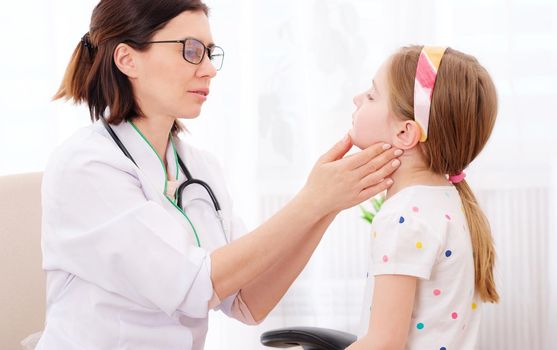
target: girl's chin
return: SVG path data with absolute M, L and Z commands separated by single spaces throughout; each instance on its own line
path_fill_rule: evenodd
M 352 128 L 349 133 L 352 140 L 353 145 L 357 147 L 362 150 L 366 148 L 370 145 L 366 142 L 365 142 L 355 135 L 354 131 Z
M 357 139 L 353 139 L 353 145 L 357 147 L 362 150 L 363 150 L 373 145 L 378 142 L 380 141 L 376 140 L 364 140 L 366 141 L 359 140 L 356 138 Z
M 357 147 L 361 150 L 363 150 L 367 148 L 368 146 L 368 145 L 357 143 L 356 143 L 353 145 Z

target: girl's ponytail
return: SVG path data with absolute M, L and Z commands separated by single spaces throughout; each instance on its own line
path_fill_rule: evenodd
M 460 195 L 468 224 L 473 251 L 476 290 L 481 299 L 488 302 L 498 302 L 499 296 L 495 287 L 493 272 L 495 261 L 495 251 L 489 223 L 464 177 L 462 172 L 477 156 L 487 143 L 495 123 L 497 112 L 497 96 L 495 87 L 489 74 L 474 57 L 447 47 L 440 64 L 431 100 L 431 108 L 429 116 L 427 141 L 420 144 L 425 161 L 431 171 L 441 175 L 451 175 L 449 180 L 454 184 Z M 414 100 L 415 78 L 422 46 L 409 46 L 401 49 L 392 56 L 389 75 L 390 106 L 395 115 L 407 120 L 414 120 Z
M 499 301 L 499 296 L 496 290 L 493 272 L 495 261 L 495 250 L 490 227 L 488 220 L 479 206 L 474 194 L 465 179 L 453 185 L 457 188 L 461 198 L 464 211 L 467 219 L 473 251 L 474 264 L 475 270 L 475 282 L 476 290 L 482 301 L 495 303 Z

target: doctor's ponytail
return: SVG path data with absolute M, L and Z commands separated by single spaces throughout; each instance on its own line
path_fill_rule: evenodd
M 87 103 L 92 121 L 95 121 L 104 116 L 110 124 L 118 124 L 123 121 L 129 121 L 143 114 L 136 103 L 132 86 L 127 76 L 118 69 L 113 58 L 115 49 L 119 44 L 124 43 L 139 51 L 148 49 L 149 44 L 138 44 L 148 42 L 158 30 L 162 29 L 168 22 L 185 11 L 199 11 L 208 15 L 208 7 L 200 0 L 168 0 L 164 1 L 138 0 L 101 0 L 94 10 L 92 14 L 89 32 L 84 35 L 74 50 L 60 86 L 53 99 L 60 99 L 71 100 L 75 103 Z M 180 125 L 176 123 L 171 131 L 176 132 L 180 130 Z
M 70 99 L 77 103 L 85 102 L 87 101 L 85 91 L 86 82 L 92 63 L 94 53 L 89 38 L 89 33 L 86 33 L 74 50 L 69 63 L 66 69 L 63 80 L 57 92 L 53 98 L 53 100 L 64 98 L 68 101 Z

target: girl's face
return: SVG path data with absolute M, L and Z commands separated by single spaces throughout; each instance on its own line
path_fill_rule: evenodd
M 366 148 L 374 143 L 381 142 L 392 143 L 394 134 L 396 136 L 394 120 L 391 112 L 389 108 L 389 89 L 387 81 L 387 76 L 389 61 L 388 59 L 380 68 L 377 72 L 369 89 L 355 96 L 353 100 L 357 109 L 353 114 L 353 126 L 350 133 L 354 145 L 362 149 Z
M 195 65 L 186 61 L 183 57 L 183 45 L 179 43 L 154 43 L 148 50 L 138 53 L 137 68 L 137 76 L 131 80 L 136 98 L 143 112 L 147 115 L 161 115 L 171 118 L 195 118 L 200 114 L 201 108 L 207 97 L 211 80 L 216 75 L 216 71 L 206 54 L 199 65 Z M 150 41 L 180 40 L 190 37 L 201 41 L 207 47 L 214 43 L 212 37 L 207 16 L 202 11 L 194 12 L 186 11 L 169 21 L 166 26 L 157 32 Z

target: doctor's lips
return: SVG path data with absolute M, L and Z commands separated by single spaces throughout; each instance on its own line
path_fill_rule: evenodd
M 200 89 L 192 90 L 187 91 L 190 93 L 197 94 L 202 96 L 207 97 L 209 93 L 209 89 L 203 88 Z

